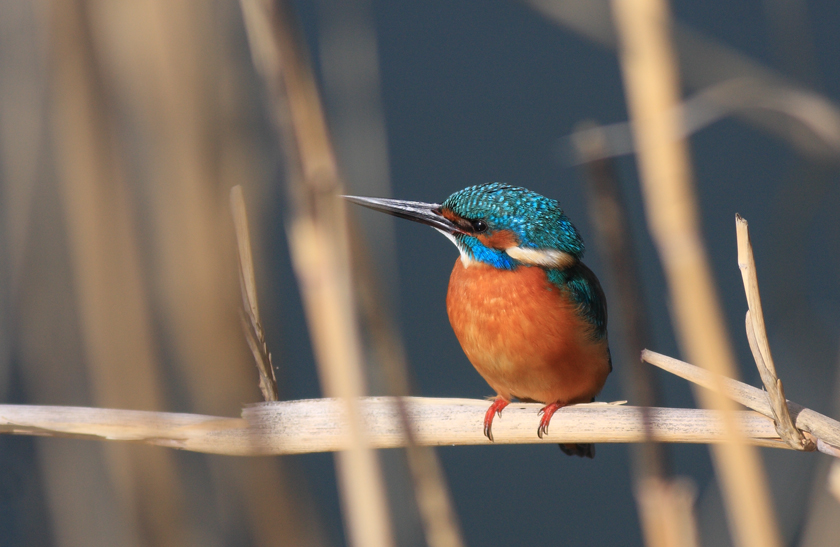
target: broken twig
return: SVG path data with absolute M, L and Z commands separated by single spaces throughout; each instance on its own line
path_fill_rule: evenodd
M 768 341 L 758 286 L 754 257 L 750 241 L 747 220 L 736 214 L 736 225 L 738 252 L 738 263 L 742 276 L 749 308 L 746 315 L 746 331 L 751 350 L 771 405 L 772 415 L 781 438 L 796 450 L 812 451 L 816 449 L 814 442 L 804 436 L 802 432 L 795 427 L 790 415 L 781 381 L 777 376 Z
M 715 380 L 712 373 L 691 364 L 645 349 L 642 353 L 642 359 L 649 363 L 698 385 L 714 391 L 719 384 L 723 386 L 721 393 L 735 401 L 756 411 L 774 420 L 773 410 L 765 392 L 757 388 L 729 378 L 720 378 Z M 826 444 L 834 446 L 823 447 L 817 442 L 817 449 L 827 454 L 838 456 L 837 446 L 840 446 L 840 422 L 795 403 L 788 401 L 795 428 L 810 433 Z
M 263 328 L 261 324 L 256 293 L 256 286 L 246 210 L 241 186 L 237 185 L 232 188 L 230 194 L 230 202 L 237 241 L 239 264 L 239 275 L 243 304 L 243 312 L 242 323 L 246 339 L 254 357 L 259 375 L 259 386 L 265 401 L 279 401 L 279 395 L 275 374 L 270 354 L 267 349 Z

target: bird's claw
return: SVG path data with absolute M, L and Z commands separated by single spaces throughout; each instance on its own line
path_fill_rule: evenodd
M 492 433 L 492 423 L 495 416 L 501 417 L 502 410 L 510 403 L 502 398 L 496 398 L 488 409 L 485 415 L 484 422 L 484 434 L 492 443 L 494 440 Z
M 538 414 L 541 418 L 537 431 L 538 438 L 542 439 L 543 435 L 547 435 L 550 422 L 555 412 L 568 404 L 564 402 L 556 402 L 547 405 L 540 410 Z
M 491 424 L 485 423 L 484 428 L 484 435 L 488 438 L 490 442 L 494 442 L 493 434 L 492 436 Z

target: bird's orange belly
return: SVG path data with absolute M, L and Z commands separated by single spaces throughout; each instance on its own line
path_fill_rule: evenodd
M 564 292 L 548 281 L 545 271 L 538 267 L 521 266 L 512 272 L 473 262 L 468 268 L 458 259 L 451 275 L 447 297 L 447 309 L 452 327 L 468 359 L 499 396 L 509 400 L 513 397 L 547 403 L 557 402 L 570 403 L 588 402 L 600 392 L 610 371 L 608 347 L 606 337 L 599 339 L 593 335 L 593 327 L 577 314 L 576 305 L 569 301 Z

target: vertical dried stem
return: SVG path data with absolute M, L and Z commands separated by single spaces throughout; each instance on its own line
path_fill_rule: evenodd
M 303 45 L 293 23 L 289 6 L 284 2 L 277 3 L 266 0 L 241 0 L 242 7 L 255 64 L 271 92 L 272 112 L 284 138 L 289 168 L 289 191 L 292 204 L 291 217 L 287 225 L 293 262 L 300 284 L 324 393 L 344 400 L 353 444 L 349 450 L 336 455 L 337 471 L 350 543 L 359 547 L 393 546 L 393 541 L 382 476 L 376 454 L 368 447 L 357 398 L 365 393 L 361 344 L 354 314 L 355 308 L 351 284 L 345 211 L 343 202 L 336 198 L 341 184 L 314 80 L 306 62 Z
M 700 232 L 686 143 L 676 138 L 680 133 L 678 71 L 669 33 L 671 19 L 665 0 L 613 0 L 613 12 L 620 43 L 620 59 L 638 152 L 638 160 L 649 228 L 662 260 L 673 306 L 674 323 L 680 344 L 691 361 L 722 376 L 735 377 L 734 357 L 729 343 Z M 724 421 L 729 442 L 713 447 L 712 452 L 736 545 L 743 547 L 777 547 L 780 542 L 761 461 L 757 451 L 745 444 L 728 412 L 730 418 Z M 703 407 L 733 411 L 736 405 L 718 393 L 700 390 L 697 394 Z
M 387 195 L 390 187 L 385 126 L 380 100 L 377 41 L 371 3 L 367 0 L 337 2 L 321 1 L 319 28 L 320 60 L 326 100 L 333 103 L 331 111 L 331 134 L 342 161 L 342 173 L 349 186 L 364 190 L 365 195 Z M 405 450 L 415 498 L 428 547 L 459 547 L 463 545 L 459 526 L 439 459 L 434 447 L 419 446 L 403 398 L 410 394 L 408 365 L 399 334 L 383 303 L 383 281 L 395 273 L 391 255 L 394 249 L 393 223 L 387 220 L 388 229 L 351 230 L 353 272 L 365 329 L 372 347 L 372 356 L 379 365 L 387 392 L 396 397 L 402 429 L 405 433 Z M 370 267 L 376 263 L 376 272 Z
M 374 348 L 383 367 L 389 392 L 396 396 L 400 421 L 406 437 L 406 454 L 415 489 L 415 496 L 429 547 L 461 547 L 463 542 L 459 525 L 441 465 L 433 447 L 421 446 L 417 443 L 406 407 L 404 397 L 410 394 L 407 362 L 403 347 L 393 326 L 386 316 L 384 308 L 376 291 L 375 275 L 367 265 L 371 262 L 364 246 L 359 242 L 359 238 L 354 238 L 353 256 L 354 273 L 356 278 L 362 311 L 371 335 Z
M 253 369 L 242 332 L 232 233 L 226 221 L 227 190 L 237 182 L 254 180 L 254 163 L 241 151 L 256 147 L 251 133 L 239 131 L 244 104 L 241 79 L 231 76 L 232 65 L 242 61 L 230 57 L 240 32 L 225 27 L 238 20 L 238 5 L 152 0 L 141 2 L 89 2 L 98 54 L 107 76 L 108 89 L 116 95 L 120 108 L 120 136 L 129 135 L 131 179 L 137 223 L 143 230 L 143 251 L 158 332 L 180 381 L 171 385 L 180 401 L 188 401 L 192 410 L 207 414 L 230 415 L 240 411 L 242 402 L 255 400 Z M 292 544 L 301 544 L 318 533 L 306 499 L 288 481 L 291 463 L 263 459 L 246 462 L 217 458 L 207 460 L 209 485 L 219 503 L 190 492 L 190 505 L 207 507 L 229 516 L 202 527 L 202 534 L 224 534 L 247 527 L 256 545 L 275 545 L 279 536 Z
M 125 174 L 113 142 L 113 128 L 93 45 L 87 3 L 80 1 L 52 2 L 50 19 L 53 23 L 53 128 L 70 251 L 87 363 L 96 403 L 103 407 L 160 408 L 164 406 L 145 288 L 141 274 L 138 238 L 132 220 Z M 124 514 L 137 521 L 137 529 L 144 533 L 139 542 L 159 545 L 183 545 L 188 534 L 182 512 L 182 494 L 172 455 L 158 451 L 138 450 L 118 445 L 107 447 L 112 481 L 121 498 Z
M 828 484 L 827 486 L 829 491 L 835 498 L 840 503 L 840 462 L 836 461 L 831 464 L 831 467 L 828 474 Z
M 574 142 L 586 175 L 590 216 L 595 227 L 601 253 L 607 266 L 609 282 L 618 301 L 617 317 L 624 330 L 624 345 L 619 350 L 623 384 L 628 397 L 644 410 L 657 406 L 657 391 L 652 370 L 639 360 L 639 354 L 647 345 L 649 332 L 644 300 L 640 292 L 642 284 L 639 278 L 630 225 L 613 162 L 610 156 L 604 131 L 588 122 L 576 132 Z M 693 506 L 693 490 L 686 480 L 672 480 L 668 477 L 663 449 L 657 443 L 648 442 L 631 445 L 636 500 L 646 544 L 650 547 L 685 547 L 697 545 L 697 534 Z
M 742 275 L 749 308 L 746 315 L 746 328 L 749 344 L 762 380 L 766 388 L 777 430 L 781 438 L 794 449 L 812 451 L 816 449 L 815 444 L 796 428 L 790 415 L 781 381 L 777 376 L 767 336 L 758 286 L 756 267 L 748 230 L 748 223 L 740 215 L 736 215 L 736 225 L 738 248 L 738 262 Z
M 246 339 L 254 357 L 259 375 L 259 385 L 265 401 L 279 401 L 279 396 L 274 369 L 272 364 L 271 355 L 268 351 L 260 318 L 259 311 L 247 215 L 241 186 L 237 185 L 230 190 L 230 201 L 236 234 L 239 262 L 239 275 L 243 304 L 243 314 L 249 318 L 246 322 L 243 316 L 243 327 Z
M 637 486 L 636 497 L 642 522 L 645 541 L 648 547 L 696 547 L 700 545 L 694 512 L 695 488 L 692 482 L 686 479 L 663 480 L 657 477 L 649 477 L 641 481 Z
M 631 233 L 631 228 L 613 161 L 610 157 L 606 136 L 599 126 L 587 123 L 575 133 L 574 140 L 586 177 L 590 215 L 598 238 L 598 249 L 607 267 L 609 282 L 617 299 L 618 307 L 612 306 L 610 312 L 611 316 L 618 312 L 617 322 L 621 324 L 627 341 L 621 351 L 625 365 L 621 370 L 626 396 L 641 407 L 657 407 L 657 390 L 651 368 L 644 365 L 638 356 L 642 350 L 648 346 L 649 336 L 649 326 L 644 298 L 641 293 L 641 281 Z M 662 452 L 654 445 L 639 447 L 647 453 L 635 455 L 641 476 L 664 474 L 664 462 Z

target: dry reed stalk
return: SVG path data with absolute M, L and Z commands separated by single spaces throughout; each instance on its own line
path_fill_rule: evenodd
M 254 357 L 259 376 L 259 385 L 265 401 L 279 401 L 279 395 L 275 374 L 270 353 L 267 348 L 264 332 L 260 319 L 247 215 L 241 186 L 237 185 L 232 188 L 230 194 L 230 202 L 236 235 L 239 261 L 239 275 L 243 305 L 243 313 L 247 320 L 243 317 L 243 328 L 246 339 Z
M 814 443 L 805 437 L 795 426 L 790 415 L 781 381 L 778 379 L 767 336 L 758 286 L 756 267 L 748 230 L 748 224 L 740 215 L 736 215 L 736 225 L 738 249 L 738 262 L 742 275 L 749 309 L 746 315 L 746 328 L 748 340 L 770 403 L 773 417 L 780 435 L 793 449 L 812 451 L 816 448 Z
M 667 480 L 652 476 L 646 478 L 636 486 L 636 497 L 642 522 L 643 536 L 648 547 L 670 546 L 677 547 L 698 547 L 700 544 L 694 512 L 694 504 L 697 490 L 689 480 L 680 478 Z
M 681 133 L 681 123 L 678 117 L 679 91 L 678 71 L 670 37 L 670 14 L 665 0 L 612 0 L 613 14 L 619 40 L 620 60 L 638 153 L 639 170 L 649 229 L 660 256 L 669 288 L 675 328 L 681 347 L 690 360 L 722 377 L 735 377 L 735 362 L 726 333 L 700 230 L 686 143 L 678 138 Z M 741 547 L 780 547 L 781 543 L 760 455 L 744 441 L 732 416 L 736 406 L 718 391 L 700 391 L 695 393 L 704 408 L 724 410 L 727 441 L 711 448 L 735 544 Z
M 642 354 L 643 360 L 693 383 L 711 390 L 715 390 L 736 402 L 754 410 L 774 420 L 774 411 L 765 391 L 729 378 L 715 378 L 714 374 L 690 364 L 646 349 Z M 795 403 L 787 401 L 787 406 L 791 408 L 794 428 L 810 433 L 823 443 L 840 448 L 840 422 Z M 823 446 L 818 442 L 817 449 L 836 457 L 838 455 L 828 447 Z
M 370 2 L 365 1 L 333 3 L 320 13 L 318 40 L 325 100 L 331 103 L 331 133 L 342 164 L 342 173 L 349 186 L 365 195 L 389 195 L 390 189 L 386 127 L 380 99 L 377 39 Z M 377 220 L 377 229 L 351 230 L 353 270 L 365 330 L 369 334 L 370 350 L 378 368 L 383 372 L 385 393 L 396 396 L 410 395 L 408 366 L 400 336 L 382 301 L 384 282 L 395 274 L 393 221 L 387 218 Z M 426 542 L 429 547 L 459 547 L 463 545 L 460 529 L 438 455 L 433 448 L 418 446 L 413 440 L 405 412 L 400 412 L 406 434 L 406 458 Z M 375 275 L 370 266 L 376 264 Z M 364 231 L 364 242 L 359 239 Z
M 819 94 L 795 81 L 789 80 L 788 76 L 710 36 L 679 22 L 672 22 L 672 35 L 687 88 L 700 91 L 720 89 L 731 83 L 749 81 L 752 88 L 748 102 L 736 89 L 729 89 L 715 107 L 731 110 L 733 103 L 749 103 L 750 108 L 740 108 L 735 113 L 740 118 L 785 141 L 793 148 L 809 157 L 826 158 L 836 157 L 840 143 L 840 108 L 826 96 Z M 604 47 L 616 48 L 617 39 L 613 26 L 609 24 L 609 0 L 527 0 L 527 4 L 551 20 Z M 783 111 L 790 116 L 768 116 L 765 109 L 769 106 L 773 110 Z M 790 124 L 804 122 L 808 131 L 803 132 Z
M 460 534 L 440 467 L 435 454 L 431 450 L 413 445 L 409 436 L 407 446 L 409 463 L 416 486 L 416 494 L 421 515 L 429 544 L 433 546 L 461 546 Z M 395 353 L 392 349 L 399 345 L 392 333 L 381 335 L 374 334 L 375 344 L 380 352 L 385 356 L 384 360 L 389 379 L 389 386 L 392 392 L 406 394 L 408 390 L 405 370 L 404 359 L 393 359 Z M 366 276 L 361 276 L 358 281 L 367 302 L 373 304 L 366 306 L 370 317 L 374 317 L 371 323 L 383 324 L 383 322 L 375 320 L 381 317 L 381 307 L 375 303 L 376 299 L 371 290 L 372 281 Z M 378 333 L 383 334 L 383 329 L 376 329 Z
M 164 0 L 142 2 L 91 2 L 92 20 L 98 22 L 95 35 L 99 58 L 107 71 L 109 87 L 119 99 L 122 129 L 131 136 L 133 159 L 143 167 L 132 172 L 137 183 L 133 189 L 137 225 L 143 229 L 150 296 L 168 349 L 195 411 L 208 414 L 230 414 L 255 396 L 249 353 L 241 332 L 233 234 L 226 222 L 228 190 L 234 184 L 222 177 L 221 170 L 233 144 L 226 125 L 228 115 L 219 88 L 226 77 L 217 26 L 217 9 L 207 3 L 169 3 Z
M 0 243 L 4 258 L 2 282 L 7 294 L 15 294 L 21 280 L 21 272 L 30 232 L 36 212 L 32 204 L 38 183 L 44 180 L 43 170 L 45 150 L 43 143 L 47 111 L 45 107 L 47 88 L 45 70 L 48 35 L 45 18 L 40 17 L 43 4 L 0 4 L 0 74 L 0 118 L 4 119 L 0 127 L 0 190 L 2 197 L 0 215 L 2 219 L 3 236 Z M 5 374 L 8 358 L 0 356 L 0 396 L 4 395 Z M 9 347 L 10 343 L 0 338 L 0 347 Z M 0 324 L 3 333 L 11 332 L 10 328 Z
M 586 178 L 590 216 L 598 239 L 598 249 L 607 267 L 607 282 L 612 288 L 613 297 L 611 313 L 623 330 L 623 345 L 613 349 L 613 353 L 624 366 L 619 368 L 626 396 L 644 408 L 657 406 L 657 388 L 653 371 L 638 358 L 640 353 L 649 343 L 649 326 L 632 236 L 632 232 L 619 182 L 604 131 L 592 122 L 582 123 L 573 136 L 573 143 Z M 651 441 L 630 446 L 634 478 L 634 492 L 645 542 L 650 547 L 684 547 L 698 544 L 692 497 L 686 480 L 670 479 L 661 445 Z
M 834 461 L 832 464 L 828 474 L 828 490 L 839 503 L 840 501 L 840 461 Z
M 355 306 L 352 290 L 344 205 L 337 197 L 340 186 L 339 175 L 315 83 L 305 59 L 305 49 L 292 19 L 290 6 L 285 2 L 276 3 L 265 0 L 242 0 L 241 4 L 254 62 L 270 93 L 271 110 L 283 138 L 287 158 L 289 194 L 292 206 L 287 227 L 293 264 L 299 281 L 324 394 L 341 398 L 351 442 L 346 450 L 335 455 L 343 510 L 350 543 L 357 546 L 386 547 L 394 543 L 382 474 L 376 454 L 371 450 L 358 401 L 365 391 L 361 342 L 355 318 Z
M 306 400 L 255 404 L 243 410 L 244 419 L 190 414 L 93 408 L 23 405 L 0 405 L 0 433 L 135 442 L 197 452 L 241 456 L 296 454 L 348 450 L 355 441 L 349 427 L 344 402 L 339 399 Z M 514 403 L 509 406 L 493 443 L 485 438 L 481 426 L 486 406 L 484 400 L 407 397 L 403 399 L 417 445 L 426 446 L 582 443 L 624 443 L 649 441 L 683 443 L 719 443 L 727 440 L 721 412 L 696 409 L 642 408 L 609 403 L 597 403 L 574 405 L 559 411 L 553 420 L 549 434 L 540 439 L 533 432 L 540 406 L 532 403 Z M 356 400 L 372 448 L 401 448 L 406 444 L 399 404 L 394 397 L 370 397 Z M 734 415 L 739 428 L 755 445 L 786 449 L 790 447 L 780 440 L 771 419 L 751 411 L 738 411 Z
M 746 113 L 759 111 L 780 114 L 779 118 L 797 123 L 788 130 L 800 132 L 804 129 L 825 147 L 826 151 L 834 151 L 835 155 L 840 153 L 840 110 L 817 94 L 781 84 L 776 84 L 758 79 L 740 77 L 711 85 L 684 99 L 679 108 L 682 121 L 680 137 L 687 138 L 721 120 Z M 599 126 L 584 126 L 574 132 L 570 137 L 573 143 L 588 139 L 598 138 L 599 133 L 610 142 L 609 150 L 602 152 L 611 157 L 633 154 L 635 150 L 629 121 Z
M 81 320 L 81 331 L 94 401 L 105 407 L 164 408 L 146 291 L 141 276 L 140 255 L 125 173 L 114 143 L 115 132 L 95 50 L 89 8 L 83 1 L 52 2 L 49 16 L 52 26 L 52 118 L 57 167 L 66 221 L 75 292 Z M 107 448 L 108 471 L 124 516 L 140 534 L 136 542 L 160 545 L 183 545 L 190 534 L 189 526 L 182 512 L 183 493 L 172 455 L 150 450 L 130 450 L 116 444 Z
M 375 354 L 383 369 L 388 392 L 395 396 L 402 429 L 406 433 L 405 444 L 407 460 L 414 485 L 414 491 L 427 543 L 431 547 L 459 547 L 463 545 L 459 523 L 451 499 L 442 467 L 435 451 L 431 448 L 418 445 L 414 436 L 411 421 L 406 410 L 403 397 L 410 395 L 410 386 L 407 361 L 402 343 L 380 299 L 374 273 L 369 266 L 372 262 L 367 250 L 357 236 L 352 241 L 354 276 L 357 282 L 357 289 L 365 323 L 370 335 Z
M 258 393 L 241 325 L 233 233 L 227 221 L 227 191 L 236 183 L 256 179 L 254 165 L 243 151 L 260 147 L 253 133 L 239 130 L 249 107 L 243 94 L 245 79 L 233 77 L 242 61 L 232 54 L 240 49 L 239 5 L 198 2 L 169 3 L 164 0 L 140 2 L 89 2 L 99 58 L 106 68 L 109 87 L 119 99 L 121 132 L 135 162 L 133 194 L 137 223 L 144 231 L 145 266 L 158 332 L 172 364 L 173 394 L 198 414 L 231 415 L 239 411 L 243 401 L 254 401 Z M 210 497 L 189 492 L 190 514 L 217 513 L 227 516 L 201 527 L 200 534 L 223 536 L 246 530 L 257 546 L 271 546 L 280 538 L 292 544 L 315 544 L 319 531 L 305 498 L 285 478 L 291 475 L 285 462 L 265 460 L 246 462 L 214 458 L 206 459 Z
M 261 403 L 243 410 L 244 419 L 190 414 L 77 407 L 18 405 L 0 405 L 0 433 L 66 437 L 137 442 L 199 452 L 240 456 L 304 453 L 343 450 L 353 442 L 342 402 L 337 399 L 315 399 L 300 401 Z M 372 447 L 383 448 L 405 446 L 403 410 L 407 413 L 414 438 L 419 446 L 577 442 L 668 442 L 719 443 L 728 440 L 722 412 L 705 410 L 631 407 L 618 403 L 595 403 L 569 406 L 559 411 L 548 435 L 543 440 L 533 435 L 533 423 L 540 404 L 513 403 L 499 424 L 499 437 L 491 444 L 480 429 L 487 401 L 466 399 L 440 399 L 413 397 L 374 397 L 357 400 Z M 715 380 L 712 374 L 701 368 L 645 349 L 642 356 L 644 360 L 700 386 L 711 389 L 721 384 L 725 396 L 758 412 L 735 411 L 733 415 L 739 430 L 753 445 L 787 449 L 792 448 L 780 438 L 773 422 L 773 410 L 764 391 L 729 378 Z M 840 422 L 788 401 L 796 428 L 817 437 L 817 449 L 840 458 Z

